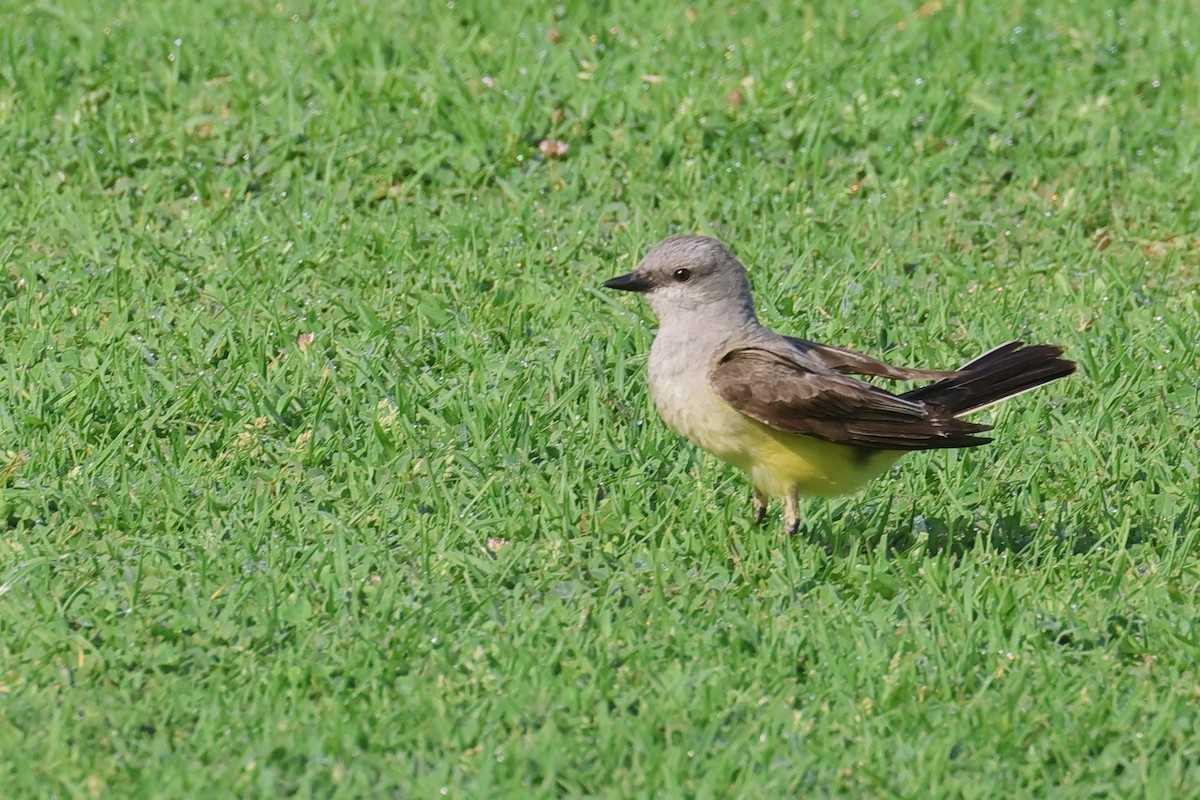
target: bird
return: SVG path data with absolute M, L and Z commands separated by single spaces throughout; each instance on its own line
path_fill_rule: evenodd
M 603 287 L 644 295 L 659 322 L 646 366 L 650 395 L 660 417 L 677 434 L 747 474 L 752 485 L 753 519 L 762 523 L 771 497 L 783 501 L 785 530 L 792 535 L 801 529 L 800 496 L 838 496 L 853 492 L 889 469 L 905 452 L 979 446 L 990 442 L 990 425 L 964 420 L 964 416 L 1073 373 L 1076 367 L 1059 345 L 1009 341 L 951 371 L 898 367 L 853 350 L 779 334 L 758 322 L 746 268 L 723 242 L 709 236 L 673 235 L 652 246 L 632 272 L 604 281 Z M 902 381 L 923 381 L 927 384 L 896 395 L 861 377 Z

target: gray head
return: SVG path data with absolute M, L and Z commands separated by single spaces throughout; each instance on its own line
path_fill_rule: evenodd
M 643 293 L 662 322 L 668 317 L 687 316 L 694 312 L 713 318 L 755 319 L 749 284 L 744 267 L 722 242 L 712 238 L 694 235 L 674 235 L 655 244 L 632 272 L 605 282 L 605 288 Z

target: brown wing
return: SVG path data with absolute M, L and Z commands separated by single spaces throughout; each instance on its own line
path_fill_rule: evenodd
M 738 411 L 776 430 L 811 436 L 836 443 L 886 450 L 916 450 L 977 446 L 991 439 L 971 435 L 988 430 L 989 426 L 960 421 L 939 406 L 901 398 L 862 381 L 833 372 L 817 371 L 799 362 L 782 349 L 757 346 L 733 349 L 722 356 L 710 373 L 710 382 L 716 393 Z
M 792 337 L 784 337 L 790 344 L 816 360 L 829 369 L 842 373 L 879 377 L 897 380 L 933 380 L 954 377 L 960 373 L 953 371 L 944 371 L 897 367 L 863 354 L 850 350 Z

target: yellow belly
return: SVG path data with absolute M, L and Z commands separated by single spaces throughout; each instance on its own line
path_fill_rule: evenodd
M 730 462 L 747 472 L 753 484 L 762 492 L 773 497 L 783 497 L 794 490 L 808 495 L 831 496 L 855 491 L 887 470 L 903 453 L 895 451 L 870 451 L 804 436 L 783 433 L 752 421 L 753 432 L 745 436 L 741 450 Z
M 669 426 L 702 448 L 747 473 L 756 488 L 770 497 L 783 498 L 795 491 L 807 495 L 830 496 L 852 492 L 887 470 L 903 453 L 898 451 L 871 451 L 804 436 L 780 432 L 741 414 L 715 395 L 694 393 L 688 403 L 664 403 L 658 407 Z

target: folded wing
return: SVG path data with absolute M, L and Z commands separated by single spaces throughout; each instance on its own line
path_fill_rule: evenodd
M 959 372 L 908 368 L 895 366 L 855 351 L 793 337 L 782 337 L 791 345 L 826 368 L 842 373 L 879 377 L 896 380 L 937 380 L 956 376 Z
M 739 347 L 726 352 L 710 372 L 710 383 L 718 395 L 738 411 L 763 424 L 783 432 L 806 435 L 836 443 L 883 450 L 917 450 L 979 446 L 992 440 L 974 435 L 991 427 L 956 419 L 947 409 L 919 400 L 902 398 L 865 382 L 843 375 L 835 365 L 822 369 L 811 363 L 812 351 L 799 358 L 792 350 L 797 339 L 786 344 Z M 898 369 L 863 356 L 866 362 L 843 359 L 844 364 L 874 370 L 868 374 L 899 378 L 936 377 L 951 374 Z M 836 355 L 838 348 L 824 348 Z M 856 357 L 853 351 L 839 351 Z

